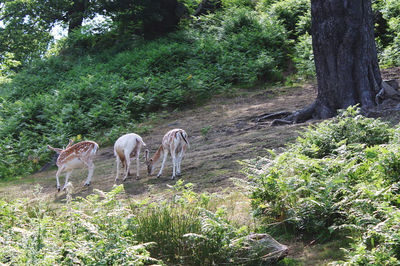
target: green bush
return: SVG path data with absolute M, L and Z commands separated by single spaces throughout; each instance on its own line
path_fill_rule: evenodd
M 307 78 L 311 78 L 315 76 L 315 71 L 314 56 L 312 46 L 312 37 L 307 33 L 299 37 L 298 41 L 294 47 L 295 51 L 293 55 L 292 59 L 295 64 L 297 71 L 299 75 Z
M 400 55 L 399 51 L 400 47 L 400 18 L 400 4 L 398 1 L 392 0 L 385 1 L 381 0 L 376 0 L 373 4 L 374 10 L 382 15 L 381 24 L 379 29 L 376 29 L 377 34 L 378 52 L 379 58 L 381 64 L 387 67 L 400 65 Z
M 283 232 L 324 241 L 334 238 L 352 238 L 352 244 L 346 251 L 347 257 L 346 263 L 353 265 L 378 264 L 389 262 L 395 264 L 399 261 L 400 242 L 398 238 L 400 231 L 396 224 L 400 216 L 399 189 L 400 174 L 398 129 L 392 130 L 389 125 L 377 119 L 366 118 L 357 114 L 358 110 L 351 107 L 336 118 L 319 124 L 309 129 L 292 145 L 287 147 L 287 151 L 277 155 L 273 153 L 268 157 L 249 163 L 247 169 L 254 186 L 252 193 L 252 204 L 255 214 L 262 219 L 266 230 L 274 234 L 279 234 Z
M 400 66 L 400 33 L 395 36 L 395 37 L 392 43 L 386 47 L 380 55 L 380 63 L 387 67 L 394 66 Z M 399 23 L 398 24 L 399 31 L 397 32 L 400 32 L 400 20 L 399 20 L 395 22 Z
M 327 120 L 319 124 L 314 129 L 312 126 L 298 138 L 295 148 L 298 152 L 312 158 L 322 158 L 336 153 L 339 148 L 344 145 L 349 145 L 361 143 L 367 146 L 377 145 L 387 143 L 393 134 L 390 125 L 377 119 L 367 118 L 360 114 L 360 109 L 352 107 L 339 113 L 337 117 L 331 120 Z
M 293 40 L 288 47 L 288 52 L 291 56 L 291 59 L 295 64 L 298 75 L 308 78 L 315 76 L 315 70 L 311 40 L 311 5 L 309 0 L 272 1 L 268 0 L 264 1 L 259 1 L 257 4 L 256 9 L 267 14 L 268 14 L 270 20 L 276 21 L 285 28 L 289 40 Z
M 282 23 L 288 32 L 290 39 L 296 39 L 302 35 L 306 32 L 310 32 L 311 27 L 311 23 L 307 23 L 308 27 L 304 27 L 304 25 L 299 29 L 300 22 L 304 21 L 304 17 L 306 16 L 310 19 L 310 14 L 311 4 L 310 0 L 287 0 L 276 2 L 269 6 L 263 8 L 270 14 L 270 16 L 276 19 Z

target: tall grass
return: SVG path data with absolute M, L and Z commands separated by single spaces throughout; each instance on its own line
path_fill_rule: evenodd
M 124 192 L 121 184 L 108 193 L 99 190 L 85 198 L 72 199 L 71 195 L 67 195 L 65 206 L 59 205 L 51 207 L 41 199 L 39 189 L 34 200 L 20 199 L 12 201 L 0 200 L 0 262 L 9 265 L 31 264 L 46 265 L 96 264 L 107 265 L 142 265 L 155 264 L 208 265 L 232 263 L 240 259 L 239 255 L 249 248 L 241 238 L 249 233 L 248 227 L 238 226 L 227 218 L 227 214 L 221 207 L 214 212 L 208 205 L 215 195 L 199 194 L 192 191 L 192 186 L 179 181 L 172 189 L 172 198 L 159 202 L 135 201 L 123 199 L 119 195 Z M 248 261 L 262 263 L 263 259 L 258 249 L 249 256 Z
M 71 201 L 59 210 L 51 208 L 46 202 L 40 200 L 39 193 L 36 201 L 21 199 L 9 202 L 0 200 L 0 230 L 1 234 L 0 241 L 0 262 L 5 264 L 14 265 L 29 264 L 46 265 L 97 264 L 129 264 L 142 265 L 159 262 L 151 257 L 146 249 L 148 244 L 139 242 L 132 237 L 132 233 L 126 229 L 132 214 L 121 202 L 116 199 L 117 194 L 121 192 L 121 186 L 108 193 L 99 192 L 86 198 Z
M 190 184 L 184 185 L 182 181 L 178 181 L 174 187 L 175 195 L 172 201 L 165 203 L 155 205 L 151 205 L 140 213 L 138 217 L 137 222 L 133 230 L 138 240 L 142 242 L 154 242 L 158 244 L 149 250 L 155 258 L 161 258 L 169 264 L 196 265 L 209 265 L 227 263 L 235 259 L 235 253 L 236 249 L 230 245 L 237 239 L 245 235 L 248 231 L 246 227 L 239 228 L 227 220 L 227 214 L 222 209 L 218 209 L 216 212 L 210 211 L 208 205 L 213 196 L 202 193 L 198 195 L 191 190 Z

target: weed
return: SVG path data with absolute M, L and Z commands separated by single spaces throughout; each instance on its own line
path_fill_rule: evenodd
M 211 126 L 212 125 L 207 125 L 209 126 L 206 126 L 202 128 L 201 129 L 201 134 L 206 141 L 208 139 L 208 135 L 207 137 L 209 130 L 210 132 Z

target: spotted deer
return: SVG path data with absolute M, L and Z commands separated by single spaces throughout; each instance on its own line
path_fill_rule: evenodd
M 145 153 L 148 174 L 152 175 L 155 166 L 159 161 L 162 153 L 163 157 L 162 164 L 159 172 L 157 177 L 158 179 L 161 175 L 169 152 L 171 154 L 173 166 L 173 170 L 172 179 L 176 178 L 176 175 L 180 176 L 181 172 L 181 162 L 183 157 L 186 150 L 189 146 L 188 137 L 187 133 L 182 129 L 173 129 L 166 133 L 162 139 L 162 143 L 152 158 L 149 158 L 149 152 L 146 148 Z
M 147 147 L 140 136 L 134 133 L 129 133 L 131 134 L 126 134 L 118 138 L 114 145 L 114 154 L 116 157 L 116 163 L 117 167 L 115 181 L 116 182 L 118 178 L 119 174 L 119 165 L 121 161 L 124 170 L 124 174 L 123 181 L 125 181 L 129 174 L 131 158 L 136 157 L 136 165 L 137 173 L 136 178 L 139 179 L 139 157 L 142 146 Z
M 73 141 L 71 139 L 66 148 L 62 149 L 58 148 L 54 148 L 49 145 L 47 147 L 52 150 L 59 154 L 56 164 L 58 166 L 58 170 L 56 174 L 57 184 L 57 188 L 60 192 L 60 187 L 59 178 L 63 171 L 66 171 L 65 183 L 63 189 L 65 190 L 69 177 L 74 169 L 83 167 L 85 164 L 88 168 L 88 176 L 86 182 L 84 183 L 85 187 L 90 185 L 92 176 L 94 171 L 94 165 L 93 160 L 94 156 L 99 148 L 98 144 L 92 141 L 84 141 L 77 143 L 73 145 Z

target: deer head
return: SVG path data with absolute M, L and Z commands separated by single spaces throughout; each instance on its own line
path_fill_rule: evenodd
M 153 158 L 149 158 L 149 151 L 147 148 L 145 151 L 145 157 L 147 168 L 148 175 L 152 175 L 154 169 L 154 165 L 153 161 L 154 162 Z

